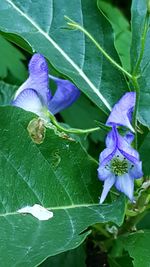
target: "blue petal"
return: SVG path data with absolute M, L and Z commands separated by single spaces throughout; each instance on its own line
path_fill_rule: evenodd
M 127 140 L 120 135 L 117 130 L 116 127 L 113 127 L 114 134 L 116 135 L 117 143 L 117 147 L 121 154 L 130 161 L 136 164 L 139 160 L 139 154 L 136 150 L 132 148 L 130 144 L 127 141 Z
M 118 126 L 125 126 L 131 130 L 133 132 L 135 132 L 130 122 L 131 122 L 132 113 L 135 105 L 136 93 L 134 92 L 128 92 L 119 100 L 117 104 L 115 104 L 110 114 L 110 115 L 107 120 L 106 125 L 111 126 L 115 125 Z
M 17 91 L 15 96 L 15 100 L 16 98 L 24 89 L 31 88 L 35 90 L 41 98 L 42 101 L 45 106 L 48 106 L 48 102 L 49 102 L 52 96 L 51 97 L 51 93 L 49 89 L 48 67 L 47 63 L 44 57 L 40 54 L 37 53 L 32 56 L 32 57 L 29 64 L 29 77 L 20 87 Z
M 104 201 L 108 193 L 115 182 L 116 179 L 114 175 L 109 176 L 106 180 L 105 180 L 102 193 L 100 198 L 100 202 L 99 202 L 101 205 Z
M 133 201 L 133 197 L 134 185 L 134 179 L 129 176 L 131 175 L 127 174 L 125 174 L 121 176 L 118 176 L 116 180 L 115 185 L 118 190 L 123 193 L 132 201 Z
M 124 136 L 124 138 L 130 145 L 133 141 L 134 139 L 134 134 L 130 132 L 126 132 L 128 133 Z
M 98 172 L 98 178 L 102 181 L 106 180 L 106 179 L 113 174 L 111 172 L 108 165 L 108 169 L 107 166 L 104 166 L 100 164 L 97 170 Z
M 42 112 L 43 106 L 38 95 L 36 91 L 32 89 L 24 89 L 19 95 L 12 103 L 13 106 L 16 106 L 21 108 L 27 111 L 33 112 L 33 113 L 37 114 L 37 115 L 42 117 Z
M 107 134 L 106 141 L 106 147 L 112 148 L 116 147 L 117 142 L 117 138 L 116 133 L 114 130 L 114 126 L 111 131 Z
M 99 158 L 100 164 L 104 166 L 112 159 L 116 152 L 117 146 L 117 137 L 115 131 L 114 133 L 114 129 L 112 129 L 108 134 L 106 138 L 106 146 L 107 148 L 102 151 Z
M 80 96 L 80 92 L 76 86 L 72 83 L 70 81 L 57 78 L 50 75 L 48 76 L 55 81 L 57 85 L 57 89 L 54 96 L 53 97 L 49 103 L 49 109 L 52 114 L 55 114 L 68 107 L 75 101 L 76 101 L 79 96 Z
M 142 167 L 142 163 L 143 162 L 139 161 L 137 163 L 133 165 L 133 169 L 132 167 L 129 171 L 130 176 L 136 179 L 141 178 L 143 176 Z

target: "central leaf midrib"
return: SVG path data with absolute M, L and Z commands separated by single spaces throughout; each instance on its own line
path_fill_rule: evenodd
M 95 204 L 97 203 L 93 204 L 79 204 L 67 206 L 63 206 L 49 207 L 43 207 L 51 211 L 60 210 L 66 210 L 80 208 L 84 208 L 95 207 L 99 207 L 99 204 Z M 21 215 L 19 212 L 15 211 L 13 212 L 0 213 L 0 217 L 11 216 L 17 215 Z

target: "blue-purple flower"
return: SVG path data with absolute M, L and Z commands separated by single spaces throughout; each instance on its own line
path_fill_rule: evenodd
M 121 136 L 117 130 L 117 126 L 124 126 L 128 127 L 131 131 L 135 131 L 134 130 L 131 124 L 132 114 L 135 103 L 135 98 L 136 96 L 134 92 L 130 92 L 126 93 L 114 107 L 106 123 L 107 125 L 112 126 L 112 130 L 108 134 L 106 140 L 106 149 L 103 150 L 100 155 L 99 161 L 98 176 L 101 181 L 104 181 L 104 186 L 100 200 L 100 205 L 104 201 L 108 193 L 113 185 L 121 192 L 122 192 L 133 202 L 134 184 L 134 180 L 143 177 L 142 167 L 142 163 L 139 158 L 139 153 L 131 146 L 134 136 L 129 130 L 125 136 Z
M 57 78 L 48 74 L 48 66 L 46 60 L 41 54 L 37 53 L 32 56 L 29 65 L 29 76 L 27 80 L 23 83 L 17 91 L 15 95 L 13 102 L 12 100 L 12 105 L 19 107 L 32 112 L 43 118 L 47 118 L 47 110 L 53 114 L 57 113 L 71 105 L 79 96 L 80 92 L 74 84 L 67 80 Z M 57 89 L 53 97 L 49 88 L 49 78 L 53 80 L 57 84 Z
M 141 178 L 143 174 L 142 171 L 142 164 L 139 159 L 139 155 L 137 151 L 131 147 L 130 143 L 132 139 L 131 136 L 122 137 L 118 132 L 116 127 L 114 126 L 107 136 L 106 141 L 106 148 L 100 155 L 100 164 L 98 170 L 98 176 L 100 180 L 104 181 L 104 186 L 102 194 L 100 200 L 100 204 L 104 201 L 110 189 L 114 185 L 120 191 L 124 193 L 131 201 L 133 201 L 134 179 Z

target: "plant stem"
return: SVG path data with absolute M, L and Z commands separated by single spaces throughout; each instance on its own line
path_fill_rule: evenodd
M 107 54 L 107 53 L 99 44 L 94 38 L 87 30 L 77 23 L 69 18 L 70 17 L 65 16 L 65 18 L 70 22 L 67 22 L 67 24 L 75 29 L 77 29 L 83 32 L 95 45 L 110 63 L 112 64 L 122 72 L 129 78 L 132 79 L 132 75 L 128 72 L 122 67 L 113 59 Z
M 139 221 L 149 212 L 149 208 L 148 205 L 150 200 L 148 192 L 145 191 L 147 190 L 142 190 L 138 198 L 135 203 L 132 204 L 132 209 L 128 209 L 127 207 L 126 214 L 128 217 L 126 221 L 125 221 L 123 225 L 120 229 L 119 234 L 121 234 L 134 230 L 134 229 Z M 132 215 L 130 215 L 131 213 L 132 211 Z
M 125 233 L 133 231 L 139 221 L 146 215 L 147 211 L 145 211 L 143 212 L 138 214 L 137 216 L 131 217 L 128 218 L 120 229 L 119 231 L 119 235 L 125 234 Z
M 95 231 L 96 229 L 96 232 L 99 232 L 107 238 L 110 238 L 110 234 L 108 232 L 104 227 L 104 225 L 99 224 L 95 224 L 93 227 Z
M 136 132 L 137 128 L 137 119 L 138 107 L 139 103 L 140 91 L 139 85 L 136 77 L 133 76 L 132 79 L 133 85 L 136 92 L 136 98 L 134 111 L 133 116 L 133 123 L 135 131 L 135 135 L 134 144 L 135 149 L 137 149 L 138 142 L 137 137 L 137 130 Z
M 58 123 L 54 116 L 50 113 L 48 113 L 48 115 L 51 121 L 56 127 L 57 129 L 61 131 L 66 133 L 81 134 L 85 134 L 92 133 L 92 132 L 100 130 L 100 127 L 92 128 L 88 129 L 84 129 L 68 128 L 69 129 L 65 128 Z

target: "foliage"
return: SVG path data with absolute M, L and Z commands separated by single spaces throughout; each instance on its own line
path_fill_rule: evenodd
M 40 267 L 57 266 L 87 266 L 92 267 L 91 262 L 98 266 L 123 267 L 127 266 L 136 267 L 149 267 L 150 258 L 149 253 L 149 212 L 150 198 L 149 183 L 150 169 L 149 161 L 150 141 L 150 63 L 150 1 L 144 0 L 133 0 L 131 8 L 131 23 L 120 9 L 109 2 L 98 0 L 66 0 L 56 1 L 49 0 L 43 1 L 1 0 L 0 11 L 0 119 L 0 226 L 1 230 L 0 261 L 0 266 Z M 38 118 L 37 113 L 33 113 L 14 106 L 12 102 L 16 91 L 27 78 L 27 63 L 33 53 L 40 53 L 46 58 L 49 68 L 49 74 L 68 81 L 69 87 L 73 83 L 81 92 L 79 99 L 68 108 L 56 114 L 45 113 L 48 118 Z M 131 150 L 130 143 L 125 143 L 132 153 L 123 157 L 129 161 L 135 152 L 140 165 L 137 151 L 139 152 L 144 174 L 142 178 L 135 181 L 134 201 L 132 202 L 123 195 L 119 191 L 124 193 L 130 189 L 130 183 L 125 188 L 121 185 L 119 190 L 105 186 L 99 181 L 97 170 L 101 162 L 101 158 L 105 150 L 105 137 L 110 138 L 111 127 L 117 131 L 117 139 L 113 157 L 117 148 L 123 153 L 118 140 L 125 139 L 130 130 L 134 132 L 134 139 Z M 115 118 L 119 123 L 108 124 L 108 116 L 113 114 L 114 106 L 125 93 L 131 91 L 136 91 L 136 103 L 131 103 L 134 108 L 132 120 L 129 108 L 115 114 Z M 17 212 L 22 208 L 35 205 L 39 204 L 41 208 L 52 212 L 53 216 L 47 220 L 40 220 L 30 214 L 24 214 Z M 54 78 L 49 80 L 49 85 L 54 96 L 57 85 Z M 104 204 L 99 204 L 101 193 L 110 191 Z M 114 142 L 110 141 L 106 146 L 109 152 L 104 158 L 112 154 L 111 147 Z M 36 74 L 36 87 L 40 86 L 40 73 Z M 37 94 L 37 88 L 26 88 L 35 92 L 43 105 L 42 97 Z M 107 168 L 112 167 L 110 158 Z M 130 127 L 122 122 L 128 120 Z M 88 262 L 89 254 L 93 259 Z M 100 180 L 105 180 L 102 175 Z

